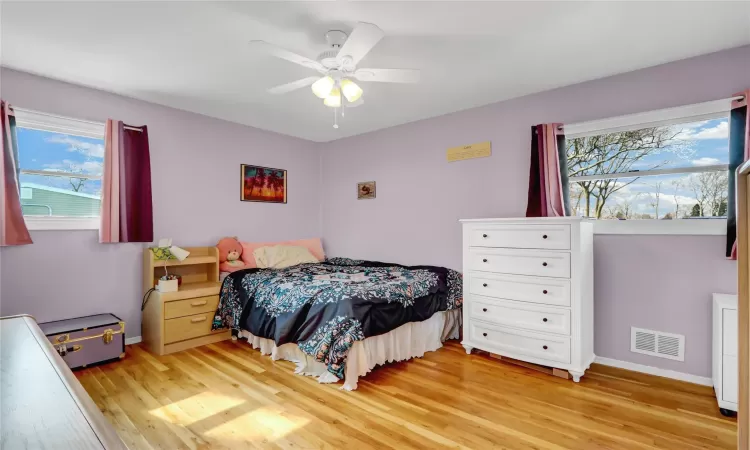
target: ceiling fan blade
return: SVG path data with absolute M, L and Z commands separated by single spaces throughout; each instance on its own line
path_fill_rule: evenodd
M 415 83 L 420 81 L 420 71 L 415 69 L 378 69 L 364 68 L 356 70 L 354 76 L 357 80 L 364 81 L 386 82 L 401 83 Z
M 341 59 L 345 57 L 350 57 L 354 66 L 383 38 L 385 33 L 378 26 L 368 23 L 360 22 L 351 33 L 337 55 L 337 59 Z
M 365 103 L 363 97 L 360 97 L 357 101 L 353 102 L 346 102 L 346 105 L 344 105 L 348 108 L 351 108 L 359 106 Z
M 250 41 L 250 47 L 262 51 L 268 54 L 321 72 L 324 73 L 326 69 L 318 62 L 267 42 L 259 40 Z
M 268 92 L 274 94 L 282 94 L 286 93 L 311 85 L 315 82 L 321 78 L 318 76 L 313 76 L 305 78 L 281 85 L 268 89 Z

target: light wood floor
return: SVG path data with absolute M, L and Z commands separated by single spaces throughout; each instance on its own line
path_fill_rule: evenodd
M 485 355 L 467 355 L 455 341 L 423 358 L 378 368 L 361 380 L 357 392 L 340 391 L 337 385 L 320 385 L 312 378 L 293 374 L 293 363 L 273 361 L 242 342 L 227 341 L 162 357 L 153 356 L 138 345 L 130 346 L 125 360 L 76 372 L 80 381 L 131 449 L 226 448 L 340 448 L 345 449 L 396 448 L 442 448 L 446 447 L 528 449 L 735 449 L 736 421 L 720 416 L 711 388 L 595 365 L 578 384 L 493 359 Z

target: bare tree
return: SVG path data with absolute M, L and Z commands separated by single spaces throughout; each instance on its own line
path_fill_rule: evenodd
M 569 140 L 567 146 L 567 159 L 570 176 L 580 176 L 630 172 L 635 164 L 647 156 L 664 151 L 671 151 L 675 152 L 684 150 L 687 144 L 675 139 L 682 130 L 671 127 L 654 127 L 637 130 L 617 132 L 594 136 L 577 138 Z M 584 203 L 585 216 L 601 218 L 607 198 L 639 179 L 636 177 L 626 183 L 613 178 L 577 182 L 582 192 L 581 196 Z M 645 169 L 649 170 L 659 167 L 663 163 L 656 163 Z
M 700 217 L 713 216 L 721 216 L 726 214 L 728 176 L 728 172 L 705 172 L 692 175 L 687 179 L 687 184 L 694 194 L 697 202 L 697 212 Z
M 77 178 L 72 176 L 68 179 L 71 187 L 74 192 L 80 192 L 84 187 L 87 178 Z M 66 166 L 63 170 L 64 172 L 74 174 L 84 174 L 85 172 L 82 166 L 77 164 L 70 161 L 65 161 Z
M 636 203 L 642 193 L 637 193 L 633 196 L 628 198 L 622 198 L 617 200 L 614 206 L 608 206 L 606 215 L 602 218 L 613 219 L 631 219 L 636 218 L 634 207 L 634 203 Z
M 684 181 L 681 179 L 675 179 L 670 182 L 670 186 L 671 185 L 674 192 L 673 194 L 673 198 L 675 206 L 674 218 L 680 218 L 681 204 L 681 199 L 679 195 L 679 191 L 684 187 Z M 689 211 L 689 208 L 685 211 Z
M 659 206 L 662 186 L 663 182 L 659 181 L 660 182 L 655 182 L 652 186 L 654 189 L 654 195 L 653 199 L 650 204 L 655 210 L 655 216 L 658 220 L 659 216 Z

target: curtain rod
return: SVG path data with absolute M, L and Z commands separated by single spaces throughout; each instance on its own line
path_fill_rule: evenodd
M 70 120 L 87 124 L 92 125 L 100 126 L 104 127 L 104 123 L 92 121 L 53 114 L 48 113 L 39 111 L 11 106 L 11 109 L 15 112 L 27 113 L 67 120 Z M 128 125 L 124 125 L 124 129 L 141 132 L 143 131 L 143 127 L 137 127 Z
M 732 97 L 722 100 L 725 100 L 729 102 L 736 101 L 741 101 L 745 100 L 745 95 L 740 95 L 738 96 Z M 559 131 L 563 131 L 564 130 L 564 126 L 565 125 L 557 127 L 558 132 Z M 722 99 L 718 100 L 716 101 L 722 101 L 720 100 Z

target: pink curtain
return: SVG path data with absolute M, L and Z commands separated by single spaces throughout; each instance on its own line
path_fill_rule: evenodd
M 120 121 L 107 120 L 105 127 L 105 143 L 104 166 L 102 181 L 102 202 L 100 232 L 100 242 L 105 243 L 132 242 L 153 242 L 153 222 L 150 156 L 147 127 L 128 127 Z
M 32 241 L 23 217 L 19 193 L 19 184 L 17 168 L 17 143 L 15 133 L 15 121 L 11 106 L 0 100 L 0 117 L 1 125 L 0 139 L 3 154 L 0 160 L 0 172 L 3 178 L 0 188 L 0 237 L 0 246 L 9 246 L 31 244 Z
M 562 124 L 556 123 L 552 124 L 541 124 L 532 127 L 531 163 L 526 217 L 545 217 L 566 216 L 570 215 L 568 196 L 568 181 L 564 134 L 560 130 Z

